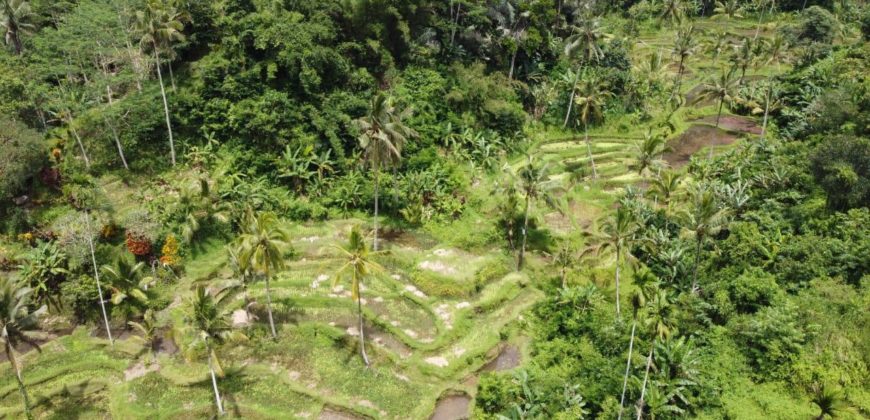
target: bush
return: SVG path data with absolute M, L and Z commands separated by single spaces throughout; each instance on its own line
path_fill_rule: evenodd
M 829 208 L 837 210 L 847 210 L 853 208 L 870 206 L 870 139 L 847 136 L 839 136 L 823 142 L 815 149 L 810 158 L 811 170 L 817 182 L 827 193 L 827 201 Z
M 62 299 L 65 306 L 71 310 L 73 315 L 78 322 L 86 322 L 98 319 L 100 310 L 99 307 L 99 294 L 97 288 L 96 281 L 90 276 L 82 275 L 74 279 L 65 282 L 60 285 Z
M 41 136 L 36 132 L 13 120 L 0 116 L 0 149 L 2 153 L 0 157 L 0 203 L 18 193 L 37 171 L 41 167 L 44 143 Z
M 729 296 L 731 301 L 739 311 L 746 313 L 754 313 L 760 309 L 773 303 L 780 293 L 780 290 L 777 284 L 774 276 L 757 267 L 753 267 L 746 270 L 732 281 L 728 286 Z

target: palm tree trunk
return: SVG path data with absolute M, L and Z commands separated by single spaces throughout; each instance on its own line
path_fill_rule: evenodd
M 23 50 L 21 42 L 18 34 L 17 25 L 13 20 L 9 18 L 10 22 L 9 28 L 7 33 L 12 42 L 14 50 L 16 55 L 21 55 Z
M 7 357 L 15 372 L 18 386 L 20 392 L 23 400 L 25 417 L 29 420 L 33 419 L 30 409 L 30 403 L 26 388 L 22 378 L 20 367 L 19 367 L 14 355 L 14 351 L 8 339 L 5 344 L 5 349 Z
M 375 166 L 374 177 L 374 213 L 373 224 L 374 228 L 373 249 L 374 251 L 378 251 L 379 247 L 378 240 L 378 226 L 379 204 L 379 166 L 376 162 Z
M 560 269 L 561 281 L 561 285 L 562 289 L 565 289 L 566 287 L 566 283 L 567 277 L 566 275 L 567 273 L 564 267 Z
M 121 143 L 116 130 L 113 124 L 109 121 L 106 116 L 104 119 L 105 124 L 109 127 L 111 132 L 117 149 L 123 165 L 126 170 L 129 170 L 129 167 L 125 157 Z
M 73 125 L 71 117 L 68 121 L 69 127 L 75 138 L 79 147 L 85 162 L 87 168 L 90 169 L 90 161 L 87 154 L 82 141 L 80 137 L 75 129 Z
M 632 325 L 630 343 L 628 354 L 623 386 L 620 402 L 620 408 L 618 418 L 618 420 L 621 420 L 624 407 L 624 403 L 627 386 L 627 382 L 631 366 L 631 358 L 633 350 L 633 345 L 635 334 L 637 321 L 638 320 L 634 319 Z
M 563 124 L 563 128 L 567 127 L 568 122 L 570 117 L 573 106 L 575 93 L 576 93 L 576 87 L 580 74 L 579 70 L 575 75 L 572 86 L 571 94 L 569 98 L 569 102 L 567 110 Z
M 172 165 L 176 166 L 176 157 L 173 134 L 170 120 L 170 116 L 167 97 L 160 67 L 160 59 L 157 45 L 155 42 L 154 47 L 154 52 L 156 61 L 156 65 L 163 103 L 170 144 L 171 160 Z
M 272 311 L 272 306 L 270 290 L 270 283 L 268 275 L 266 278 L 266 286 L 267 308 L 268 316 L 272 335 L 273 339 L 277 337 Z
M 615 291 L 616 315 L 618 319 L 620 316 L 620 300 L 619 296 L 620 284 L 620 263 L 622 248 L 621 250 L 621 245 L 617 245 L 616 250 L 616 257 L 615 280 Z
M 698 287 L 697 276 L 698 272 L 698 268 L 700 260 L 701 247 L 703 238 L 699 235 L 696 242 L 696 252 L 693 270 L 693 276 L 692 289 L 693 293 L 697 293 Z
M 509 80 L 513 80 L 513 76 L 515 67 L 515 61 L 518 53 L 518 49 L 516 49 L 512 54 L 510 69 L 509 74 Z
M 587 152 L 590 162 L 592 170 L 593 175 L 593 179 L 597 179 L 597 171 L 592 152 L 591 148 L 591 144 L 589 140 L 588 133 L 588 123 L 584 118 L 584 139 L 587 146 Z
M 531 202 L 530 196 L 526 193 L 526 201 L 524 218 L 524 222 L 522 232 L 522 242 L 518 258 L 517 271 L 522 270 L 524 263 L 524 255 L 526 250 L 527 240 L 527 236 L 529 217 L 530 208 Z
M 171 85 L 173 93 L 177 93 L 177 90 L 171 59 L 168 63 L 168 67 L 170 76 Z
M 764 112 L 762 128 L 760 137 L 763 141 L 765 138 L 766 131 L 766 127 L 768 120 L 769 112 L 771 97 L 771 89 L 772 87 L 769 83 L 765 99 L 766 99 L 765 104 L 765 108 Z
M 655 339 L 652 344 L 648 355 L 647 360 L 644 378 L 642 385 L 642 392 L 639 400 L 637 406 L 637 415 L 636 419 L 641 420 L 642 415 L 645 396 L 646 387 L 648 380 L 652 359 L 653 350 L 655 342 Z
M 716 128 L 719 128 L 720 120 L 723 106 L 724 102 L 724 98 L 720 96 L 719 101 L 719 105 L 717 115 L 716 124 Z
M 215 399 L 219 414 L 219 415 L 223 415 L 224 411 L 222 402 L 220 394 L 218 389 L 216 376 L 215 371 L 213 366 L 212 355 L 211 351 L 210 346 L 207 346 L 207 350 L 209 359 L 209 367 L 211 379 L 215 396 Z
M 366 353 L 365 346 L 364 325 L 364 321 L 362 316 L 361 305 L 361 294 L 358 294 L 357 301 L 357 307 L 359 326 L 360 347 L 361 355 L 363 359 L 366 366 L 370 366 L 370 363 Z
M 90 214 L 86 213 L 86 225 L 89 248 L 92 259 L 92 263 L 94 271 L 95 280 L 97 285 L 101 310 L 103 316 L 108 339 L 113 348 L 114 343 L 105 305 L 105 301 L 99 276 L 99 271 L 96 263 L 93 239 L 90 233 L 91 232 L 90 221 Z
M 673 90 L 671 97 L 673 97 L 679 93 L 681 86 L 681 81 L 683 73 L 684 65 L 684 56 L 681 55 L 678 68 L 678 77 Z

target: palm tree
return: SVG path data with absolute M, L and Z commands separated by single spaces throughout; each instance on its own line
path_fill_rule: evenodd
M 712 189 L 708 188 L 699 188 L 693 195 L 692 202 L 689 210 L 683 214 L 684 226 L 690 233 L 695 238 L 696 246 L 695 258 L 693 266 L 692 287 L 693 292 L 697 293 L 698 289 L 697 277 L 701 251 L 704 239 L 716 234 L 727 223 L 729 211 L 725 208 L 721 207 Z
M 167 97 L 165 87 L 162 76 L 160 52 L 160 48 L 171 48 L 172 42 L 182 41 L 186 38 L 183 34 L 185 14 L 181 13 L 170 3 L 163 0 L 148 0 L 145 10 L 136 11 L 136 27 L 140 36 L 140 45 L 150 47 L 153 51 L 164 108 L 165 117 L 169 138 L 172 166 L 176 165 L 176 155 Z
M 648 173 L 653 169 L 660 169 L 667 164 L 661 157 L 669 148 L 667 145 L 667 139 L 660 133 L 654 135 L 650 129 L 644 136 L 643 141 L 636 144 L 637 155 L 635 164 L 634 165 L 639 175 L 643 176 Z
M 646 327 L 652 333 L 653 337 L 647 359 L 644 377 L 642 384 L 641 395 L 637 403 L 637 420 L 641 420 L 644 405 L 644 401 L 649 374 L 652 363 L 653 350 L 657 341 L 666 339 L 676 332 L 676 323 L 675 316 L 676 308 L 671 304 L 667 292 L 663 290 L 658 290 L 652 298 L 647 307 Z
M 622 391 L 620 401 L 620 406 L 618 418 L 621 420 L 623 411 L 628 379 L 631 368 L 631 361 L 633 353 L 633 348 L 637 323 L 639 311 L 646 305 L 645 296 L 641 293 L 636 291 L 631 295 L 632 313 L 632 324 L 626 367 Z
M 498 32 L 501 32 L 502 37 L 509 40 L 509 49 L 511 53 L 509 76 L 509 80 L 513 80 L 516 59 L 520 46 L 521 41 L 526 37 L 526 28 L 523 21 L 529 17 L 529 12 L 517 13 L 516 7 L 508 0 L 502 0 L 489 9 L 489 17 L 496 23 Z
M 127 324 L 139 334 L 135 338 L 143 343 L 144 349 L 150 357 L 154 355 L 152 353 L 157 345 L 158 333 L 158 324 L 156 316 L 152 309 L 147 309 L 143 315 L 143 319 L 139 322 L 129 321 Z
M 20 55 L 23 50 L 20 34 L 34 30 L 35 26 L 30 22 L 36 15 L 32 12 L 28 2 L 24 0 L 2 0 L 2 10 L 0 10 L 0 28 L 5 34 L 5 41 L 7 45 L 12 45 L 14 51 L 16 55 Z
M 171 213 L 180 219 L 181 235 L 186 244 L 192 242 L 203 226 L 221 223 L 227 223 L 230 219 L 229 203 L 215 193 L 207 177 L 201 177 L 197 182 L 186 185 L 180 189 L 178 199 L 175 203 Z
M 216 351 L 220 346 L 230 339 L 243 337 L 237 333 L 233 333 L 231 325 L 231 310 L 227 307 L 234 295 L 231 288 L 211 292 L 201 285 L 196 288 L 193 296 L 189 301 L 189 306 L 186 321 L 194 333 L 194 338 L 190 345 L 190 350 L 197 350 L 201 345 L 205 347 L 212 384 L 219 415 L 225 414 L 217 383 L 217 376 L 224 376 Z
M 608 35 L 603 32 L 601 28 L 600 18 L 596 17 L 584 17 L 580 20 L 580 24 L 572 28 L 572 34 L 566 41 L 564 52 L 565 56 L 570 60 L 579 57 L 581 60 L 581 65 L 587 65 L 592 62 L 597 61 L 604 55 L 600 47 L 600 41 Z M 567 111 L 562 128 L 566 127 L 569 121 L 574 101 L 576 87 L 581 72 L 574 72 L 575 79 L 571 86 L 571 93 L 569 98 Z
M 680 90 L 686 60 L 697 52 L 698 42 L 695 36 L 695 32 L 694 25 L 690 24 L 688 26 L 678 29 L 672 51 L 672 55 L 679 57 L 678 73 L 677 80 L 671 95 L 672 97 L 677 95 Z
M 121 305 L 126 302 L 126 312 L 128 316 L 136 309 L 141 310 L 145 309 L 149 300 L 148 289 L 154 282 L 153 278 L 143 276 L 143 271 L 146 266 L 144 262 L 135 262 L 131 258 L 123 256 L 119 256 L 112 265 L 103 265 L 101 268 L 104 278 L 108 281 L 111 292 L 111 301 L 113 305 Z
M 90 102 L 85 93 L 69 89 L 65 84 L 61 83 L 57 88 L 56 95 L 53 99 L 52 110 L 48 111 L 54 118 L 54 120 L 67 125 L 68 133 L 73 135 L 80 150 L 87 169 L 89 169 L 91 165 L 89 157 L 74 123 L 74 108 L 82 106 Z
M 590 259 L 593 254 L 597 252 L 597 247 L 587 246 L 578 252 L 568 239 L 564 239 L 553 258 L 553 262 L 555 266 L 559 268 L 562 289 L 567 288 L 567 277 L 568 271 L 577 266 Z
M 383 272 L 383 267 L 373 260 L 373 256 L 379 255 L 379 251 L 369 251 L 363 236 L 358 227 L 354 227 L 350 233 L 346 248 L 335 244 L 334 248 L 340 252 L 342 258 L 345 262 L 336 273 L 333 282 L 334 286 L 344 279 L 348 278 L 351 284 L 351 298 L 355 300 L 357 305 L 357 313 L 359 324 L 360 352 L 366 366 L 370 365 L 365 349 L 364 322 L 361 307 L 361 282 L 374 273 Z
M 669 209 L 672 198 L 679 187 L 682 180 L 682 175 L 676 171 L 666 171 L 663 173 L 659 174 L 659 176 L 650 181 L 650 186 L 648 190 L 648 194 L 654 196 L 656 200 L 662 199 L 661 200 L 665 206 Z
M 716 122 L 717 129 L 719 126 L 723 106 L 726 102 L 730 105 L 733 99 L 739 81 L 734 78 L 735 68 L 733 67 L 727 71 L 723 71 L 718 78 L 711 79 L 709 82 L 703 84 L 697 98 L 693 101 L 696 103 L 713 99 L 718 101 L 718 108 Z
M 408 139 L 417 136 L 417 132 L 405 125 L 403 120 L 411 115 L 411 108 L 400 110 L 385 93 L 380 92 L 372 98 L 369 110 L 367 115 L 356 120 L 356 124 L 361 133 L 358 139 L 361 147 L 365 150 L 366 160 L 373 169 L 374 185 L 374 231 L 373 250 L 378 251 L 379 178 L 381 167 L 396 165 L 401 160 L 403 148 Z
M 764 106 L 763 121 L 760 136 L 761 140 L 765 140 L 766 129 L 768 122 L 770 110 L 780 108 L 782 105 L 782 101 L 780 98 L 780 89 L 778 84 L 770 80 L 768 80 L 766 84 L 764 94 L 763 93 Z
M 814 384 L 813 388 L 813 392 L 811 396 L 811 402 L 819 407 L 821 413 L 815 418 L 818 420 L 823 420 L 827 417 L 834 418 L 838 417 L 843 411 L 849 411 L 841 390 L 826 385 Z
M 559 187 L 557 183 L 550 179 L 550 166 L 546 163 L 542 164 L 538 164 L 533 156 L 528 155 L 526 164 L 515 174 L 509 172 L 517 186 L 516 189 L 522 192 L 525 202 L 524 220 L 522 231 L 522 241 L 518 255 L 517 266 L 517 271 L 521 270 L 524 264 L 525 251 L 527 246 L 528 226 L 531 209 L 534 200 L 544 200 L 550 207 L 559 208 L 556 204 L 556 198 L 554 194 Z
M 579 108 L 578 119 L 583 123 L 584 129 L 584 138 L 587 148 L 587 153 L 593 173 L 593 179 L 597 179 L 597 172 L 591 147 L 591 143 L 588 136 L 588 123 L 592 120 L 599 120 L 603 119 L 603 110 L 607 99 L 613 96 L 605 82 L 595 77 L 584 77 L 584 80 L 580 84 L 573 100 Z
M 743 5 L 741 4 L 739 0 L 722 0 L 720 1 L 716 1 L 714 11 L 715 17 L 724 18 L 726 22 L 725 26 L 725 30 L 727 33 L 730 21 L 736 18 L 742 18 Z
M 250 267 L 265 278 L 265 288 L 267 300 L 267 308 L 272 337 L 277 338 L 272 312 L 270 288 L 270 282 L 272 275 L 284 269 L 283 251 L 289 248 L 289 234 L 280 225 L 276 215 L 270 212 L 262 213 L 255 215 L 249 208 L 242 223 L 242 234 L 239 238 L 239 250 L 238 257 L 243 269 Z
M 0 278 L 0 340 L 3 344 L 6 356 L 13 368 L 24 405 L 24 412 L 27 419 L 32 419 L 28 395 L 22 377 L 21 368 L 15 359 L 15 347 L 21 342 L 31 345 L 40 351 L 37 340 L 43 337 L 37 332 L 38 324 L 38 317 L 46 312 L 46 306 L 42 306 L 35 311 L 30 311 L 32 294 L 33 290 L 22 282 L 16 281 L 5 275 Z
M 623 205 L 617 208 L 612 217 L 604 221 L 601 230 L 604 236 L 604 242 L 601 249 L 609 248 L 613 248 L 616 255 L 615 276 L 615 300 L 617 317 L 620 317 L 620 300 L 619 296 L 620 286 L 620 272 L 621 264 L 625 250 L 630 247 L 639 228 L 637 221 L 634 216 L 628 208 Z
M 686 6 L 683 0 L 665 0 L 661 6 L 661 12 L 659 16 L 659 20 L 673 24 L 680 24 L 685 16 L 685 12 Z
M 741 71 L 741 75 L 739 80 L 739 84 L 742 84 L 745 78 L 745 74 L 748 67 L 756 61 L 756 57 L 758 53 L 759 46 L 757 42 L 748 37 L 744 37 L 739 44 L 735 46 L 735 54 L 731 57 L 731 61 L 735 67 L 739 67 Z

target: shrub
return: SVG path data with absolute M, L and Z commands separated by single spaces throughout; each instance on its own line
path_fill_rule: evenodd
M 811 170 L 816 180 L 827 193 L 827 202 L 829 207 L 836 210 L 846 210 L 853 208 L 870 206 L 870 139 L 845 136 L 839 136 L 823 142 L 815 149 L 810 158 L 810 164 Z
M 38 170 L 41 165 L 44 144 L 40 135 L 36 132 L 29 129 L 19 122 L 0 116 L 0 149 L 2 153 L 0 157 L 0 204 L 17 193 Z

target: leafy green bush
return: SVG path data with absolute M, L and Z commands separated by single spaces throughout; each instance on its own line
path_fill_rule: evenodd
M 0 115 L 0 149 L 2 153 L 0 157 L 0 206 L 5 206 L 8 198 L 21 191 L 24 186 L 35 174 L 42 164 L 45 144 L 39 134 L 20 123 Z

